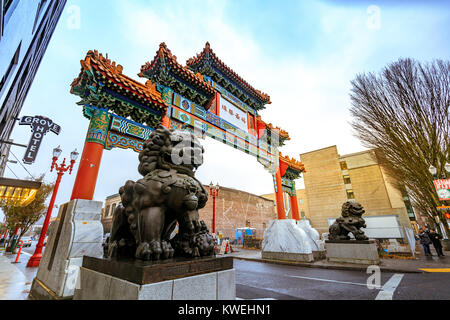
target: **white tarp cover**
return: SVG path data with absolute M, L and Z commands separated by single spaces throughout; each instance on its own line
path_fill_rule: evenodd
M 409 246 L 411 251 L 411 253 L 414 257 L 415 250 L 415 247 L 416 243 L 414 231 L 413 229 L 404 227 L 405 234 L 408 241 Z
M 366 222 L 367 228 L 363 228 L 360 230 L 364 231 L 367 236 L 372 239 L 377 239 L 383 238 L 387 239 L 404 238 L 402 227 L 399 223 L 397 215 L 385 215 L 383 216 L 363 216 L 363 218 Z M 328 221 L 329 227 L 333 224 L 336 219 L 334 218 L 329 218 Z M 352 234 L 348 235 L 353 238 Z
M 323 251 L 323 245 L 317 231 L 311 227 L 308 221 L 296 223 L 298 222 L 293 219 L 284 219 L 282 220 L 272 220 L 264 233 L 264 239 L 262 243 L 262 251 L 275 252 L 310 254 L 314 251 Z

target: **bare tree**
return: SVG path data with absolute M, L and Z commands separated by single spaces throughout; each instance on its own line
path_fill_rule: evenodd
M 375 149 L 378 159 L 387 170 L 389 174 L 399 182 L 398 188 L 406 190 L 415 207 L 427 214 L 434 220 L 436 216 L 442 221 L 446 221 L 445 216 L 435 208 L 441 204 L 439 200 L 432 181 L 433 177 L 427 169 L 432 165 L 437 168 L 437 174 L 439 178 L 445 174 L 444 164 L 449 161 L 449 132 L 450 78 L 450 65 L 448 61 L 436 60 L 431 63 L 422 64 L 412 59 L 401 59 L 384 68 L 379 74 L 370 73 L 357 75 L 356 79 L 352 81 L 351 99 L 352 105 L 350 111 L 353 117 L 352 125 L 356 135 L 366 147 Z M 450 238 L 448 224 L 444 223 L 445 231 Z

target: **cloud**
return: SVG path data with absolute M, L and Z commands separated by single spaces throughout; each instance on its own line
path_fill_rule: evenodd
M 69 93 L 69 85 L 80 69 L 79 62 L 89 49 L 96 49 L 123 65 L 125 74 L 143 82 L 137 75 L 144 62 L 153 60 L 160 43 L 164 41 L 182 64 L 189 58 L 200 52 L 208 40 L 217 55 L 230 67 L 254 87 L 269 94 L 273 103 L 261 112 L 263 119 L 288 131 L 292 139 L 280 151 L 297 158 L 299 154 L 336 144 L 341 155 L 365 149 L 351 133 L 349 109 L 350 82 L 358 72 L 377 71 L 387 64 L 403 56 L 429 60 L 449 57 L 448 27 L 449 11 L 434 6 L 409 8 L 387 5 L 385 1 L 379 3 L 381 18 L 381 29 L 372 30 L 367 28 L 367 5 L 361 2 L 356 5 L 331 1 L 284 2 L 280 5 L 274 2 L 186 1 L 110 0 L 106 9 L 104 1 L 72 0 L 81 10 L 81 27 L 77 30 L 67 30 L 68 12 L 64 12 L 50 43 L 20 115 L 46 115 L 64 128 L 59 136 L 51 135 L 46 136 L 35 164 L 27 169 L 36 175 L 48 170 L 51 162 L 51 149 L 60 144 L 66 157 L 75 147 L 81 152 L 89 122 L 82 116 L 81 107 L 74 105 L 79 99 Z M 198 170 L 198 176 L 203 183 L 213 182 L 257 194 L 273 192 L 272 178 L 253 157 L 208 138 L 205 142 L 205 164 Z M 94 199 L 101 201 L 118 190 L 128 179 L 137 179 L 137 154 L 129 150 L 116 149 L 104 152 Z M 77 166 L 71 176 L 65 174 L 55 203 L 61 204 L 69 200 L 76 174 Z M 16 126 L 12 136 L 16 142 L 26 144 L 30 136 L 29 128 Z M 27 173 L 19 166 L 10 166 L 23 179 Z M 14 146 L 13 151 L 20 158 L 23 154 L 23 149 Z M 53 182 L 56 177 L 55 172 L 47 174 L 46 179 Z M 303 186 L 300 179 L 296 186 Z
M 362 62 L 371 52 L 365 30 L 360 31 L 365 22 L 363 18 L 364 12 L 353 11 L 351 15 L 345 16 L 343 9 L 336 11 L 321 7 L 322 25 L 325 34 L 341 35 L 346 41 L 321 61 L 320 65 L 308 63 L 303 52 L 291 53 L 288 58 L 284 58 L 282 50 L 278 56 L 266 54 L 261 44 L 257 43 L 251 32 L 228 20 L 225 14 L 226 6 L 217 7 L 217 2 L 207 2 L 202 6 L 181 1 L 177 6 L 160 4 L 156 7 L 132 1 L 132 6 L 128 3 L 121 8 L 123 21 L 128 21 L 122 33 L 127 35 L 127 41 L 147 54 L 152 53 L 147 60 L 152 60 L 160 42 L 165 42 L 182 65 L 186 60 L 201 51 L 205 42 L 209 41 L 214 52 L 230 67 L 254 87 L 269 94 L 273 103 L 261 112 L 263 119 L 290 132 L 291 139 L 281 152 L 297 157 L 301 153 L 335 144 L 343 147 L 346 152 L 360 151 L 362 147 L 356 139 L 352 137 L 348 123 L 348 116 L 350 82 L 356 69 L 351 67 L 357 58 Z M 218 180 L 226 185 L 259 194 L 273 192 L 272 178 L 254 158 L 216 142 L 206 139 L 206 148 L 205 163 L 198 173 L 200 178 Z M 367 48 L 366 52 L 359 52 L 361 47 Z M 334 41 L 342 40 L 339 36 Z

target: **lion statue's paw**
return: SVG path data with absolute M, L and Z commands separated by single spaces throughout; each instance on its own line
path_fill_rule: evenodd
M 135 256 L 136 258 L 148 261 L 151 260 L 159 260 L 161 255 L 163 252 L 160 242 L 154 240 L 149 243 L 147 242 L 141 242 L 137 247 Z

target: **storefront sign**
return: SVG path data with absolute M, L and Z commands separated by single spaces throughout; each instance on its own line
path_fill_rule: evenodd
M 61 127 L 48 118 L 41 116 L 25 116 L 20 119 L 19 125 L 27 125 L 31 126 L 32 135 L 23 159 L 24 164 L 32 164 L 35 160 L 41 143 L 44 136 L 50 131 L 58 135 L 61 131 Z
M 438 180 L 433 180 L 439 199 L 439 200 L 443 201 L 444 200 L 450 200 L 450 179 L 442 179 Z

